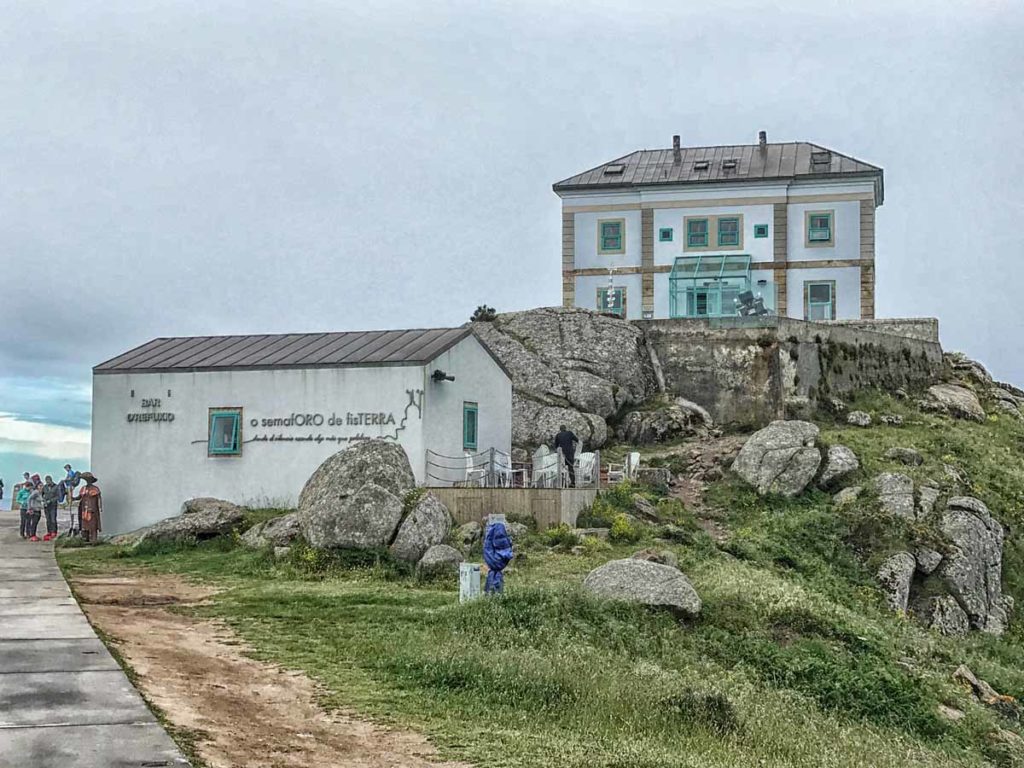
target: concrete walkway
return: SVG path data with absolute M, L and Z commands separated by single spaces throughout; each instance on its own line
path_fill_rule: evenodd
M 0 767 L 35 768 L 129 768 L 189 765 L 95 633 L 72 596 L 56 564 L 52 543 L 29 543 L 18 536 L 18 513 L 0 512 Z

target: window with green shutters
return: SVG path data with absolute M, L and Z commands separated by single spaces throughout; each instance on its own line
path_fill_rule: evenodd
M 464 402 L 463 411 L 463 446 L 465 450 L 477 450 L 478 444 L 478 404 L 474 402 Z
M 240 456 L 242 452 L 241 435 L 242 408 L 214 408 L 209 410 L 208 447 L 208 456 Z
M 807 237 L 807 246 L 813 246 L 833 245 L 834 241 L 834 215 L 832 211 L 811 211 L 806 213 Z
M 718 246 L 738 246 L 740 243 L 740 220 L 736 217 L 720 217 L 717 222 L 718 224 Z
M 600 220 L 598 223 L 598 249 L 601 254 L 619 254 L 624 253 L 624 237 L 625 223 L 624 219 L 613 219 L 611 220 Z
M 687 246 L 691 248 L 705 247 L 709 246 L 708 219 L 688 219 L 686 223 L 687 231 Z

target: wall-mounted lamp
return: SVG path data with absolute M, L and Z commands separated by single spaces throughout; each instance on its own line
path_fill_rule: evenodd
M 435 370 L 431 375 L 431 379 L 436 382 L 449 381 L 455 382 L 455 377 L 439 369 L 435 369 Z

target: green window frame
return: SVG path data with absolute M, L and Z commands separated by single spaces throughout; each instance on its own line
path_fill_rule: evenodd
M 767 238 L 769 233 L 769 224 L 755 224 L 754 227 L 754 238 Z
M 740 242 L 740 221 L 739 217 L 719 217 L 717 221 L 717 242 L 719 247 L 735 246 L 739 246 Z
M 615 315 L 624 318 L 626 317 L 627 308 L 626 304 L 627 296 L 626 287 L 601 287 L 597 289 L 597 310 L 603 313 Z
M 810 321 L 827 321 L 836 319 L 836 280 L 816 280 L 804 282 L 804 319 Z
M 659 242 L 673 242 L 673 228 L 659 228 Z
M 709 220 L 706 218 L 688 218 L 686 222 L 687 238 L 686 243 L 688 248 L 696 248 L 707 247 L 709 244 Z
M 242 408 L 210 408 L 209 412 L 208 425 L 208 455 L 219 457 L 241 456 L 242 452 Z
M 464 450 L 477 450 L 478 444 L 479 418 L 479 408 L 476 402 L 465 401 L 463 404 L 463 446 Z
M 834 211 L 806 211 L 806 246 L 813 247 L 830 246 L 834 244 Z
M 598 220 L 598 252 L 602 254 L 624 254 L 625 219 L 621 219 Z

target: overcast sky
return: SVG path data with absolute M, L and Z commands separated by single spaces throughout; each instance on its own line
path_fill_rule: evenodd
M 811 140 L 885 168 L 886 200 L 877 217 L 878 316 L 939 316 L 944 346 L 968 351 L 1003 378 L 1024 385 L 1024 336 L 1020 319 L 1024 282 L 1024 4 L 1017 1 L 788 3 L 475 3 L 215 2 L 0 2 L 0 278 L 0 476 L 10 479 L 25 455 L 87 457 L 90 366 L 155 336 L 454 325 L 484 301 L 504 311 L 560 302 L 560 208 L 552 182 L 639 148 L 669 147 L 674 132 L 688 145 L 751 143 L 762 128 L 772 141 Z

